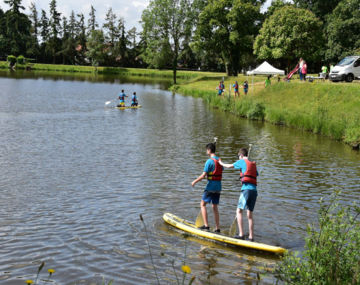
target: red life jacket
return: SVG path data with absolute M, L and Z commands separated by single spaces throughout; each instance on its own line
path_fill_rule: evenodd
M 246 169 L 245 173 L 241 173 L 240 171 L 240 176 L 242 183 L 250 183 L 256 185 L 257 185 L 257 173 L 256 162 L 249 161 L 248 159 L 244 159 L 244 160 L 246 164 Z
M 222 177 L 222 174 L 223 168 L 220 164 L 219 161 L 212 157 L 211 158 L 214 162 L 215 166 L 215 170 L 207 174 L 207 178 L 208 180 L 217 181 L 221 181 Z

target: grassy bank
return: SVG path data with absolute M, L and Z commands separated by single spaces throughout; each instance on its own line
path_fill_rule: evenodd
M 174 86 L 173 89 L 182 94 L 203 98 L 210 105 L 232 113 L 239 116 L 251 119 L 262 120 L 276 124 L 284 125 L 324 135 L 334 139 L 343 141 L 358 149 L 360 142 L 360 85 L 357 83 L 348 84 L 344 83 L 337 84 L 328 82 L 300 82 L 295 80 L 290 83 L 273 81 L 271 87 L 265 88 L 263 84 L 265 77 L 255 77 L 254 82 L 249 77 L 250 85 L 249 94 L 245 97 L 240 89 L 241 97 L 234 99 L 233 94 L 229 97 L 227 89 L 225 96 L 217 96 L 215 89 L 218 83 L 216 79 L 196 80 L 190 83 Z M 241 83 L 248 78 L 241 76 L 236 78 L 226 78 L 225 85 L 227 87 L 236 80 Z
M 137 76 L 159 78 L 166 78 L 171 79 L 173 78 L 173 74 L 172 70 L 164 70 L 148 69 L 132 68 L 110 67 L 98 67 L 88 66 L 70 65 L 48 64 L 43 64 L 35 63 L 33 64 L 21 65 L 17 65 L 15 69 L 23 70 L 27 68 L 36 71 L 42 71 L 78 73 L 87 73 L 108 74 L 112 74 L 122 76 Z M 212 76 L 221 75 L 219 74 L 207 72 L 187 71 L 177 71 L 177 77 L 180 81 L 189 80 L 208 75 Z M 0 69 L 8 69 L 8 63 L 5 61 L 0 61 Z

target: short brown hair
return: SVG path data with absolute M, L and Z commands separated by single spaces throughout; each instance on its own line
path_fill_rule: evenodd
M 245 157 L 249 156 L 248 155 L 248 150 L 245 148 L 241 148 L 238 153 L 239 157 L 241 155 Z

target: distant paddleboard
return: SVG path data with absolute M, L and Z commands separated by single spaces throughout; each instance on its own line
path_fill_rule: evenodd
M 286 251 L 286 249 L 279 247 L 265 244 L 256 242 L 254 242 L 238 239 L 221 234 L 202 230 L 198 229 L 194 224 L 190 222 L 180 218 L 170 213 L 165 213 L 163 216 L 164 221 L 169 224 L 177 228 L 196 236 L 205 238 L 219 242 L 236 246 L 263 251 L 271 252 L 277 254 L 284 254 Z
M 143 107 L 140 105 L 136 106 L 126 106 L 120 107 L 122 106 L 116 106 L 116 108 L 121 110 L 130 109 L 137 109 Z

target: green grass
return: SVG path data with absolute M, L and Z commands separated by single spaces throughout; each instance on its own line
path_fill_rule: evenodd
M 248 95 L 245 97 L 240 89 L 241 94 L 240 98 L 233 99 L 233 90 L 230 97 L 227 90 L 225 96 L 217 96 L 215 89 L 218 83 L 216 79 L 199 81 L 199 80 L 190 83 L 177 85 L 171 88 L 182 94 L 203 98 L 206 102 L 215 107 L 242 117 L 259 120 L 263 120 L 271 123 L 284 125 L 324 135 L 334 139 L 343 141 L 355 147 L 359 147 L 360 141 L 360 85 L 357 83 L 305 82 L 301 82 L 294 80 L 290 83 L 273 81 L 270 87 L 264 88 L 263 82 L 266 77 L 255 77 L 253 81 L 249 79 L 250 86 Z M 225 87 L 237 80 L 241 83 L 248 78 L 242 76 L 235 78 L 225 78 Z

